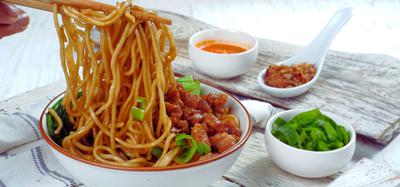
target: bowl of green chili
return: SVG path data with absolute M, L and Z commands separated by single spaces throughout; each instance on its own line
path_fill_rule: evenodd
M 266 143 L 266 147 L 269 154 L 274 163 L 284 170 L 295 175 L 308 178 L 312 178 L 325 177 L 334 174 L 343 169 L 353 156 L 355 150 L 356 140 L 356 136 L 354 128 L 349 124 L 345 122 L 338 117 L 317 109 L 294 109 L 281 112 L 271 117 L 267 123 L 265 130 Z

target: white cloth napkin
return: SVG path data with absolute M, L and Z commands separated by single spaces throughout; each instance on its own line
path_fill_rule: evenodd
M 251 117 L 253 123 L 255 127 L 265 128 L 265 126 L 268 120 L 274 113 L 274 108 L 271 104 L 255 100 L 241 100 L 242 104 L 245 106 L 249 113 Z
M 49 101 L 49 98 L 44 98 L 31 105 L 20 109 L 15 112 L 6 113 L 0 111 L 0 187 L 26 187 L 24 186 L 35 187 L 79 186 L 84 185 L 74 178 L 61 166 L 53 155 L 50 149 L 41 136 L 38 128 L 40 115 L 43 109 Z M 262 102 L 249 100 L 244 100 L 243 103 L 252 115 L 253 123 L 262 127 L 265 123 L 265 119 L 271 115 L 273 108 L 270 104 Z
M 0 113 L 0 187 L 27 187 L 44 187 L 73 186 L 78 186 L 82 184 L 72 177 L 58 162 L 52 154 L 51 151 L 42 138 L 38 127 L 40 114 L 45 106 L 50 101 L 47 99 L 43 99 L 35 104 L 11 113 Z

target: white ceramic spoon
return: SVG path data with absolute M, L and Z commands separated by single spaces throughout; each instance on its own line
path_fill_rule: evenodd
M 312 87 L 317 80 L 321 72 L 324 60 L 327 53 L 329 49 L 331 43 L 336 35 L 351 17 L 352 15 L 352 8 L 348 7 L 337 11 L 327 24 L 320 32 L 317 36 L 303 51 L 292 57 L 277 64 L 282 64 L 289 65 L 302 63 L 306 62 L 312 64 L 316 64 L 317 72 L 313 79 L 307 83 L 296 87 L 288 88 L 278 88 L 267 86 L 264 82 L 265 68 L 260 72 L 258 76 L 258 83 L 263 90 L 270 95 L 275 97 L 284 98 L 288 98 L 297 96 L 302 94 Z

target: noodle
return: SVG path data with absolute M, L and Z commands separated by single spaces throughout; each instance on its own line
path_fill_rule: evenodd
M 50 107 L 49 112 L 51 115 L 51 116 L 55 118 L 57 125 L 57 127 L 55 131 L 54 132 L 55 134 L 59 134 L 63 126 L 62 120 L 61 119 L 54 110 L 55 109 L 51 109 Z
M 117 3 L 116 9 L 109 13 L 85 9 L 81 10 L 73 7 L 54 5 L 54 21 L 59 40 L 60 50 L 60 60 L 66 82 L 66 90 L 61 102 L 49 110 L 47 118 L 55 120 L 56 127 L 52 121 L 47 123 L 54 141 L 70 153 L 87 160 L 109 165 L 127 167 L 160 167 L 200 160 L 202 156 L 209 158 L 223 152 L 236 144 L 241 136 L 239 121 L 235 115 L 229 113 L 229 108 L 224 107 L 228 97 L 224 94 L 207 94 L 200 96 L 200 82 L 193 80 L 188 83 L 197 88 L 197 93 L 190 89 L 183 89 L 184 85 L 175 79 L 171 63 L 175 58 L 177 52 L 172 32 L 163 24 L 140 20 L 131 14 L 131 10 L 145 12 L 146 10 L 127 2 Z M 98 44 L 90 35 L 96 29 L 100 35 Z M 53 124 L 52 128 L 49 128 L 49 123 Z M 60 19 L 59 11 L 63 12 Z
M 166 166 L 172 162 L 171 156 L 176 155 L 179 149 L 169 146 L 176 135 L 170 132 L 171 122 L 166 113 L 164 96 L 169 84 L 175 84 L 171 64 L 176 55 L 176 51 L 172 33 L 164 25 L 151 22 L 138 20 L 130 13 L 131 8 L 140 11 L 146 11 L 126 2 L 117 4 L 116 10 L 108 14 L 91 10 L 82 10 L 64 6 L 54 6 L 54 20 L 59 39 L 61 63 L 67 84 L 66 93 L 62 101 L 71 122 L 74 126 L 74 130 L 62 140 L 62 146 L 73 154 L 91 160 L 111 165 L 128 167 L 151 166 L 155 164 L 150 161 L 152 156 L 149 152 L 153 146 L 159 145 L 163 148 L 162 155 L 156 166 Z M 144 121 L 133 120 L 130 114 L 131 107 L 138 106 L 137 97 L 145 98 L 147 105 L 144 111 Z M 50 114 L 56 119 L 57 125 L 56 135 L 62 129 L 62 121 L 53 110 L 49 110 Z M 97 47 L 90 35 L 95 28 L 100 32 L 100 43 Z M 157 124 L 153 130 L 152 111 L 158 106 L 159 115 Z M 57 14 L 60 9 L 64 12 L 61 25 Z M 87 137 L 94 137 L 92 145 Z

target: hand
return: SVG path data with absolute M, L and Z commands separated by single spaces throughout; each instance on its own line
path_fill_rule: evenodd
M 22 10 L 13 5 L 0 2 L 0 38 L 14 34 L 22 31 L 25 30 L 29 23 L 29 18 L 27 14 Z

